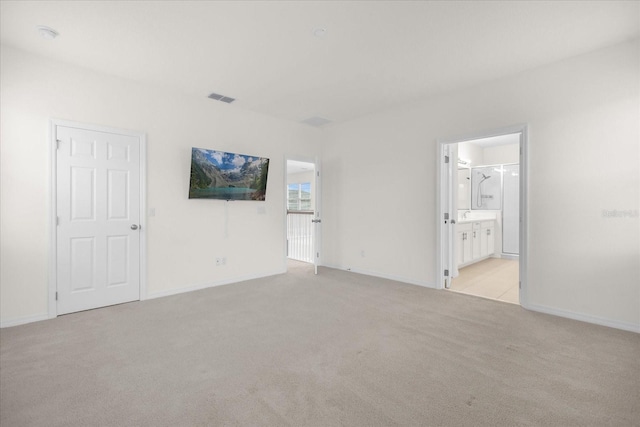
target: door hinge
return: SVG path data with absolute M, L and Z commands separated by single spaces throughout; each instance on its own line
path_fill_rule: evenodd
M 55 297 L 56 302 L 58 299 L 58 293 L 56 290 Z
M 446 269 L 444 271 L 444 276 L 447 277 L 449 276 L 449 271 L 450 270 Z
M 444 220 L 449 220 L 449 213 L 444 213 Z
M 445 154 L 444 159 L 444 163 L 447 164 L 449 163 L 449 156 L 446 156 Z
M 56 224 L 57 226 L 61 223 L 60 222 L 59 216 L 56 216 Z
M 58 139 L 56 139 L 56 149 L 60 149 L 60 145 L 62 141 Z
M 320 178 L 320 171 L 318 171 L 316 173 L 318 178 L 319 176 Z
M 519 289 L 523 288 L 522 287 L 522 283 L 523 282 L 519 281 Z
M 317 252 L 316 257 L 319 258 L 320 256 L 319 252 Z

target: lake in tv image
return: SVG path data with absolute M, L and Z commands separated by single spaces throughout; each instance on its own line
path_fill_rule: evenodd
M 192 150 L 189 199 L 199 198 L 229 200 L 252 200 L 265 201 L 269 159 L 260 157 L 198 148 L 193 147 Z

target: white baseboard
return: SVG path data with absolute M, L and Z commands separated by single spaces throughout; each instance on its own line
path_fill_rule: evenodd
M 640 333 L 640 324 L 637 324 L 609 319 L 596 316 L 559 309 L 536 304 L 523 304 L 523 308 L 533 311 L 618 329 L 638 333 Z M 286 273 L 286 267 L 275 271 L 246 276 L 237 277 L 229 279 L 201 284 L 192 285 L 181 288 L 162 291 L 149 294 L 144 299 L 154 299 L 208 288 L 218 286 L 226 285 Z M 435 289 L 436 285 L 422 281 L 418 281 L 401 276 L 391 275 L 368 270 L 350 268 L 331 265 L 323 265 L 322 267 L 332 268 L 349 272 L 381 278 Z M 0 328 L 10 327 L 50 319 L 49 315 L 46 313 L 4 320 L 0 320 Z
M 436 289 L 436 285 L 431 283 L 416 280 L 401 276 L 387 274 L 368 270 L 346 267 L 330 265 L 323 265 L 320 267 L 324 267 L 331 268 L 351 272 L 353 273 L 371 276 L 395 281 L 419 286 Z
M 0 321 L 0 328 L 3 328 L 15 326 L 44 320 L 48 320 L 50 318 L 48 314 L 44 313 L 45 314 L 41 314 L 16 318 L 12 319 L 8 319 Z
M 249 280 L 272 276 L 285 273 L 286 269 L 283 268 L 275 271 L 259 274 L 237 277 L 230 279 L 209 283 L 187 286 L 182 288 L 174 289 L 152 293 L 147 295 L 146 298 L 141 298 L 141 300 L 145 300 L 152 299 L 184 293 L 208 288 L 218 286 L 236 283 Z M 47 313 L 10 319 L 0 321 L 0 328 L 10 327 L 49 319 L 51 318 Z
M 524 309 L 557 316 L 599 325 L 627 331 L 640 333 L 640 324 L 636 324 L 629 322 L 624 322 L 570 311 L 534 304 L 522 304 Z M 332 268 L 391 280 L 435 289 L 436 285 L 425 282 L 413 280 L 405 277 L 385 274 L 377 272 L 332 265 L 324 265 L 324 267 Z
M 463 263 L 457 266 L 457 268 L 463 268 L 474 264 L 485 260 L 491 258 L 501 258 L 501 256 L 499 255 L 494 254 L 490 255 L 487 255 L 480 258 L 472 259 L 474 260 L 464 263 Z
M 626 322 L 580 313 L 534 304 L 526 304 L 525 309 L 538 312 L 557 316 L 599 325 L 613 328 L 633 332 L 640 333 L 640 324 L 635 324 L 630 322 Z
M 275 271 L 252 275 L 232 278 L 218 281 L 192 285 L 189 285 L 185 287 L 171 289 L 163 291 L 148 293 L 144 300 L 159 298 L 205 289 L 213 287 L 220 286 L 256 279 L 272 276 L 285 273 L 287 269 L 280 269 Z

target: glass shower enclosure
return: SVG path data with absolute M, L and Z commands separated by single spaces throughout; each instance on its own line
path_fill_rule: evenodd
M 499 164 L 499 165 L 483 166 L 471 168 L 470 192 L 471 196 L 471 210 L 494 210 L 501 211 L 502 217 L 502 254 L 519 255 L 519 164 Z
M 520 226 L 519 201 L 519 164 L 503 165 L 503 213 L 502 217 L 503 227 L 502 226 L 503 253 L 516 255 L 519 254 L 519 230 Z

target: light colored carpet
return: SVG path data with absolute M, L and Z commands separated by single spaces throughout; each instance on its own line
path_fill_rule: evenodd
M 637 426 L 640 422 L 640 335 L 531 312 L 519 306 L 324 268 L 318 277 L 305 265 L 292 268 L 288 274 L 142 302 L 132 303 L 63 316 L 53 320 L 3 329 L 0 333 L 0 423 L 2 427 L 23 426 L 417 426 Z

